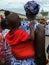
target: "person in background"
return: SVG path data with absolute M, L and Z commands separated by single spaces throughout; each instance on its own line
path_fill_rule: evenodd
M 5 18 L 1 20 L 1 24 L 2 32 L 1 32 L 3 36 L 3 39 L 5 48 L 5 52 L 6 56 L 5 55 L 6 61 L 6 65 L 11 65 L 10 58 L 10 54 L 11 54 L 10 50 L 10 46 L 8 45 L 7 44 L 5 38 L 6 35 L 9 31 L 9 29 L 7 29 L 7 18 L 6 20 L 7 16 L 11 13 L 9 11 L 5 11 L 4 15 L 5 13 Z
M 41 23 L 40 25 L 36 19 L 36 15 L 38 14 L 39 10 L 39 4 L 38 4 L 34 1 L 29 1 L 25 4 L 24 8 L 26 13 L 26 15 L 29 21 L 35 23 L 34 30 L 35 28 L 34 32 L 35 36 L 34 42 L 36 43 L 34 44 L 36 57 L 35 56 L 36 64 L 39 65 L 46 65 L 46 61 L 45 48 L 45 33 L 44 26 L 41 25 Z M 32 27 L 33 27 L 33 26 L 32 25 Z
M 4 15 L 5 13 L 5 18 L 7 18 L 7 17 L 10 13 L 10 11 L 5 10 Z
M 4 14 L 5 16 L 6 17 L 1 19 L 0 26 L 1 26 L 3 34 L 5 34 L 3 31 L 6 31 L 7 33 L 7 20 L 6 19 L 7 17 L 10 13 L 10 11 L 5 11 Z
M 4 36 L 5 37 L 9 30 L 7 28 L 7 18 L 6 20 L 7 17 L 10 13 L 10 11 L 5 11 L 4 14 L 5 14 L 5 18 L 3 20 L 2 18 L 1 25 L 2 29 L 2 33 Z
M 38 22 L 44 26 L 45 28 L 46 24 L 46 20 L 44 18 L 40 19 L 42 18 L 38 19 Z
M 2 31 L 1 22 L 3 18 L 2 14 L 1 16 L 0 14 L 0 33 Z
M 7 17 L 10 13 L 10 11 L 5 11 L 4 13 L 5 15 L 5 17 L 6 18 L 2 19 L 1 24 L 3 37 L 4 37 L 4 41 L 5 41 L 5 37 L 6 35 L 9 31 L 9 29 L 7 29 Z M 6 42 L 5 44 L 5 48 L 7 49 Z
M 2 14 L 1 16 L 0 14 L 0 23 L 3 18 Z
M 6 62 L 5 58 L 6 54 L 5 56 L 5 48 L 3 40 L 3 36 L 1 32 L 2 29 L 0 29 L 0 65 L 5 65 L 6 64 L 5 60 Z

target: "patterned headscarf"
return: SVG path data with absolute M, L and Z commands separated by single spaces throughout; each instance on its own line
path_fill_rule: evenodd
M 39 4 L 38 4 L 34 1 L 28 1 L 24 6 L 24 8 L 26 12 L 26 13 L 30 14 L 28 13 L 32 13 L 34 15 L 38 14 L 39 10 Z

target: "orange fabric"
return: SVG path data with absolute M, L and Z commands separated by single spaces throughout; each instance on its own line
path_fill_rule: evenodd
M 23 59 L 31 57 L 34 57 L 35 53 L 34 48 L 34 43 L 30 40 L 29 39 L 30 36 L 23 30 L 16 30 L 12 33 L 8 33 L 6 36 L 6 41 L 11 45 L 11 49 L 13 54 L 16 58 Z

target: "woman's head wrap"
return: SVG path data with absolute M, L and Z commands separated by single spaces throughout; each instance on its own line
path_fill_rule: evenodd
M 27 14 L 33 13 L 31 14 L 34 15 L 38 14 L 39 10 L 39 4 L 38 4 L 34 1 L 29 1 L 25 4 L 24 8 Z

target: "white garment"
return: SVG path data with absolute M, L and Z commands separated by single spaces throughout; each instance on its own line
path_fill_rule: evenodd
M 5 39 L 6 34 L 11 30 L 8 29 L 4 29 L 2 32 L 4 39 Z M 7 45 L 6 40 L 4 41 L 5 49 L 7 49 Z
M 45 35 L 49 35 L 49 23 L 47 26 L 46 24 L 45 31 Z
M 6 34 L 11 30 L 7 29 L 4 29 L 2 32 L 2 33 L 5 39 Z

